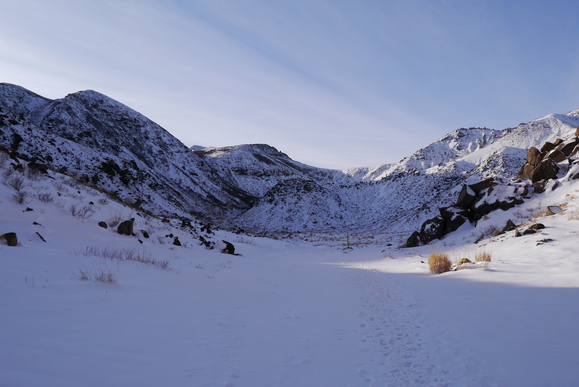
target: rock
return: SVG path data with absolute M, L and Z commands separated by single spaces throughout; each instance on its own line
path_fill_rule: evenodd
M 533 192 L 536 193 L 543 193 L 545 190 L 545 181 L 539 181 L 533 183 Z
M 133 230 L 135 218 L 131 218 L 130 220 L 122 221 L 124 222 L 120 223 L 117 229 L 117 232 L 122 235 L 127 235 L 132 236 L 134 235 Z
M 535 166 L 541 161 L 542 154 L 540 150 L 535 147 L 531 147 L 528 149 L 527 158 L 527 162 L 532 165 Z
M 548 206 L 546 211 L 546 215 L 549 215 L 547 216 L 558 214 L 562 212 L 562 209 L 558 206 Z
M 524 230 L 522 234 L 525 235 L 533 234 L 537 232 L 536 230 L 531 229 L 528 229 Z
M 528 230 L 538 230 L 543 229 L 545 228 L 544 224 L 540 223 L 536 223 L 528 227 Z
M 469 220 L 468 218 L 462 215 L 458 214 L 455 215 L 455 216 L 445 222 L 444 234 L 446 235 L 447 234 L 457 230 L 457 229 Z
M 150 237 L 149 233 L 145 230 L 141 230 L 141 233 L 143 237 L 148 239 Z
M 8 232 L 1 236 L 5 239 L 5 240 L 8 246 L 17 246 L 18 244 L 17 234 L 14 232 Z
M 479 182 L 468 186 L 477 194 L 478 194 L 485 190 L 495 186 L 496 184 L 493 178 L 489 178 Z
M 576 130 L 575 135 L 577 137 L 579 137 L 579 125 Z
M 470 207 L 474 202 L 476 198 L 476 193 L 467 185 L 463 185 L 463 186 L 456 203 L 455 206 L 458 207 L 466 209 Z
M 563 142 L 562 144 L 557 147 L 558 150 L 567 156 L 570 156 L 574 150 L 578 143 L 578 139 L 574 137 L 574 139 Z
M 423 244 L 427 244 L 436 239 L 440 239 L 444 236 L 445 224 L 444 220 L 439 216 L 438 216 L 424 222 L 421 229 L 420 235 L 420 239 Z
M 420 233 L 418 231 L 414 231 L 411 236 L 407 239 L 405 246 L 408 247 L 417 247 L 421 245 L 420 237 Z
M 216 244 L 216 245 L 219 249 L 221 253 L 234 255 L 235 253 L 235 248 L 233 244 L 224 240 L 221 241 Z
M 557 163 L 559 163 L 563 161 L 567 158 L 567 155 L 560 150 L 556 149 L 547 154 L 545 158 L 548 159 L 550 159 L 556 162 Z
M 107 223 L 103 221 L 100 221 L 98 224 L 98 226 L 103 227 L 101 228 L 107 229 L 108 227 Z
M 519 171 L 517 175 L 517 178 L 522 179 L 531 178 L 532 175 L 534 170 L 535 170 L 535 166 L 529 163 L 525 163 L 521 169 Z
M 552 150 L 556 147 L 556 145 L 550 142 L 545 142 L 541 148 L 541 153 L 546 152 L 548 152 Z
M 174 237 L 173 245 L 178 246 L 182 246 L 180 241 L 179 240 L 177 236 Z
M 532 183 L 542 180 L 556 179 L 559 168 L 555 162 L 551 159 L 546 159 L 540 162 L 533 172 L 531 179 Z
M 518 229 L 516 229 L 514 235 L 514 237 L 521 237 L 522 235 Z
M 509 221 L 508 219 L 505 226 L 502 230 L 503 234 L 505 232 L 511 231 L 516 229 L 516 225 L 514 223 L 510 218 Z

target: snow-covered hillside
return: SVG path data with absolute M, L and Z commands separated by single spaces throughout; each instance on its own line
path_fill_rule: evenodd
M 483 128 L 458 129 L 398 162 L 370 168 L 354 168 L 342 171 L 317 168 L 297 162 L 271 146 L 259 144 L 189 149 L 160 126 L 126 106 L 95 91 L 78 92 L 57 100 L 50 100 L 15 85 L 0 84 L 0 148 L 31 163 L 64 173 L 96 189 L 107 192 L 132 207 L 153 214 L 203 219 L 231 230 L 242 228 L 255 234 L 292 232 L 309 233 L 410 233 L 437 213 L 438 208 L 452 204 L 464 183 L 470 184 L 491 177 L 500 182 L 513 179 L 525 160 L 527 149 L 548 140 L 572 135 L 579 124 L 579 109 L 566 114 L 556 114 L 513 128 L 498 130 Z
M 0 237 L 0 386 L 6 387 L 154 386 L 316 387 L 321 386 L 579 386 L 579 334 L 576 327 L 579 322 L 579 267 L 576 258 L 576 240 L 579 233 L 579 181 L 562 175 L 555 190 L 553 184 L 518 207 L 492 213 L 475 227 L 467 223 L 454 233 L 427 246 L 410 249 L 361 242 L 357 236 L 329 242 L 324 234 L 312 235 L 309 242 L 299 239 L 274 240 L 216 230 L 212 232 L 200 223 L 154 217 L 124 205 L 64 174 L 38 171 L 0 151 L 0 235 L 16 233 L 18 246 L 9 246 L 5 237 Z M 460 270 L 430 276 L 427 261 L 431 252 L 447 253 L 454 262 L 485 252 L 492 257 L 491 262 L 464 264 Z M 536 222 L 546 226 L 535 233 L 515 238 L 514 231 L 488 238 L 510 218 L 523 230 Z M 203 246 L 200 239 L 215 243 L 224 240 L 234 244 L 236 256 Z M 117 233 L 120 222 L 134 217 L 133 236 Z M 557 215 L 545 215 L 549 205 Z

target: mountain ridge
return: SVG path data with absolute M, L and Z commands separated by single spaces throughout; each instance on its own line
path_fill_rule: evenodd
M 518 170 L 525 161 L 526 149 L 552 139 L 568 137 L 579 124 L 579 109 L 563 114 L 551 114 L 540 119 L 501 130 L 485 128 L 459 128 L 396 163 L 340 170 L 319 168 L 300 163 L 268 144 L 250 144 L 190 149 L 163 128 L 129 107 L 93 90 L 72 93 L 61 99 L 51 100 L 15 85 L 3 83 L 0 87 L 0 104 L 2 119 L 0 146 L 14 156 L 34 161 L 75 176 L 82 182 L 98 187 L 139 208 L 155 213 L 180 217 L 193 216 L 229 229 L 240 228 L 255 232 L 407 232 L 414 229 L 455 197 L 463 184 L 471 184 L 490 177 L 505 181 L 515 178 Z

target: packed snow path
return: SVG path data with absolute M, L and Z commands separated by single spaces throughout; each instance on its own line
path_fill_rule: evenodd
M 572 386 L 579 380 L 577 369 L 577 288 L 532 288 L 477 282 L 441 276 L 428 276 L 420 257 L 385 259 L 379 249 L 368 248 L 345 252 L 336 248 L 246 238 L 245 243 L 236 243 L 245 255 L 234 257 L 201 250 L 175 254 L 171 262 L 175 271 L 166 271 L 127 262 L 116 264 L 101 259 L 36 249 L 42 242 L 29 241 L 27 247 L 0 247 L 2 258 L 0 356 L 2 386 L 94 386 L 111 385 L 134 386 L 468 386 Z M 120 282 L 113 286 L 75 279 L 72 271 L 106 266 L 111 268 Z M 415 267 L 415 273 L 395 273 L 401 268 Z M 477 277 L 498 273 L 471 271 Z

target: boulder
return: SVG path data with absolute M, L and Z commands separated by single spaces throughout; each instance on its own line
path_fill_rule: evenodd
M 546 152 L 548 152 L 552 150 L 556 147 L 556 145 L 550 142 L 545 142 L 541 148 L 541 150 L 540 148 L 541 153 Z
M 562 212 L 562 209 L 558 206 L 548 206 L 546 211 L 546 215 L 548 216 L 558 214 Z
M 528 149 L 527 158 L 527 163 L 532 164 L 530 165 L 536 166 L 541 160 L 542 153 L 535 147 L 531 147 Z
M 540 223 L 536 223 L 528 227 L 529 230 L 538 230 L 543 229 L 545 228 L 544 224 Z
M 174 237 L 173 245 L 177 246 L 181 246 L 181 242 L 179 240 L 177 236 Z
M 433 217 L 435 218 L 430 219 L 423 223 L 420 234 L 420 239 L 423 244 L 427 244 L 436 239 L 440 239 L 444 235 L 445 225 L 445 221 L 439 216 Z
M 535 166 L 527 162 L 523 166 L 519 171 L 517 175 L 517 178 L 521 179 L 525 179 L 529 178 L 530 179 L 535 169 Z
M 101 228 L 107 229 L 108 227 L 107 223 L 103 221 L 100 221 L 98 224 L 98 226 L 103 227 Z
M 132 236 L 134 235 L 133 230 L 135 218 L 131 218 L 130 220 L 122 221 L 124 222 L 120 223 L 117 229 L 117 233 L 121 234 L 122 235 L 127 235 Z
M 469 185 L 463 185 L 455 206 L 458 207 L 465 209 L 469 208 L 474 202 L 476 198 L 476 192 L 471 189 Z
M 495 186 L 496 184 L 493 178 L 489 178 L 474 184 L 468 186 L 476 193 L 477 194 L 478 194 L 485 190 Z
M 547 154 L 545 158 L 548 159 L 550 159 L 558 163 L 562 162 L 567 159 L 567 155 L 560 150 L 556 149 Z
M 5 240 L 8 246 L 17 246 L 18 244 L 17 234 L 14 232 L 8 232 L 1 236 L 5 239 Z
M 417 247 L 421 245 L 420 234 L 418 231 L 414 231 L 411 236 L 407 239 L 405 246 L 408 247 Z
M 550 159 L 546 159 L 541 161 L 535 169 L 531 177 L 531 182 L 537 182 L 541 180 L 546 180 L 553 179 L 557 178 L 557 173 L 559 172 L 559 168 L 554 160 Z
M 235 248 L 233 244 L 224 240 L 221 241 L 216 244 L 216 245 L 219 249 L 221 253 L 235 255 Z
M 574 138 L 574 139 L 566 141 L 559 145 L 557 148 L 559 150 L 567 156 L 570 156 L 579 142 L 577 138 Z
M 505 226 L 502 230 L 503 233 L 506 232 L 514 230 L 516 230 L 516 226 L 512 220 L 510 219 L 508 220 L 507 221 Z

